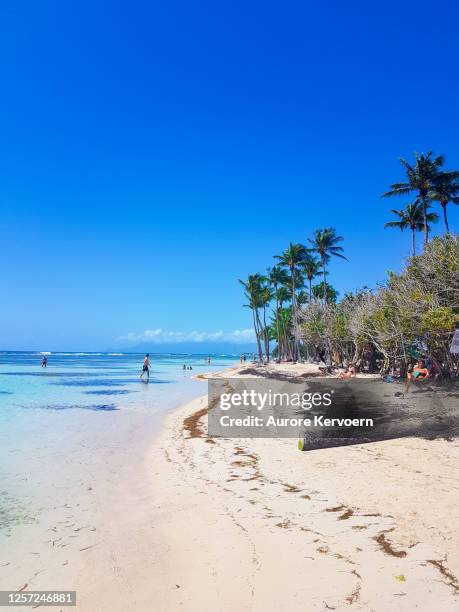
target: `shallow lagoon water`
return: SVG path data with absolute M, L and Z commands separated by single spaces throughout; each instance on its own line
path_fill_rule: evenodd
M 144 354 L 97 354 L 59 353 L 48 355 L 48 368 L 41 368 L 41 355 L 37 353 L 0 353 L 0 537 L 5 536 L 13 543 L 21 528 L 28 529 L 47 515 L 50 521 L 53 510 L 65 496 L 66 504 L 75 495 L 79 496 L 81 505 L 86 501 L 79 490 L 81 483 L 92 482 L 91 486 L 103 486 L 108 474 L 132 470 L 160 424 L 164 414 L 191 399 L 207 392 L 206 382 L 190 379 L 194 374 L 219 370 L 235 363 L 237 356 L 214 356 L 209 367 L 205 355 L 151 355 L 150 382 L 142 382 L 139 377 Z M 192 367 L 193 371 L 181 369 L 184 363 Z

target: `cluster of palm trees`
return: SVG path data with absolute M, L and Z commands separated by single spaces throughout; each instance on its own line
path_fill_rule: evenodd
M 399 210 L 393 209 L 392 213 L 396 214 L 397 220 L 386 223 L 384 227 L 395 227 L 402 230 L 411 229 L 412 255 L 415 256 L 415 232 L 424 231 L 424 245 L 428 243 L 430 225 L 438 221 L 439 215 L 429 210 L 434 202 L 438 202 L 442 208 L 445 227 L 445 232 L 449 235 L 449 228 L 447 214 L 447 207 L 450 203 L 459 204 L 459 171 L 453 171 L 443 170 L 444 156 L 434 156 L 431 150 L 427 154 L 415 153 L 415 162 L 411 164 L 403 158 L 399 160 L 406 174 L 406 181 L 393 184 L 388 192 L 384 193 L 382 197 L 388 197 L 404 195 L 413 193 L 417 196 L 414 201 L 406 205 L 405 209 Z
M 287 249 L 279 255 L 274 256 L 278 264 L 268 269 L 266 275 L 257 274 L 249 275 L 246 281 L 238 280 L 244 287 L 247 305 L 252 311 L 254 329 L 256 337 L 260 362 L 264 353 L 268 362 L 270 357 L 270 339 L 277 339 L 277 358 L 297 361 L 300 357 L 300 338 L 298 318 L 299 307 L 314 300 L 322 300 L 324 305 L 336 299 L 337 294 L 333 287 L 327 283 L 327 264 L 333 256 L 345 259 L 342 247 L 338 244 L 344 239 L 331 227 L 316 230 L 312 238 L 308 238 L 308 246 L 290 243 Z M 267 311 L 271 302 L 275 302 L 274 313 L 270 322 L 266 321 Z M 313 279 L 322 277 L 321 283 L 313 286 Z M 303 291 L 307 281 L 308 292 Z

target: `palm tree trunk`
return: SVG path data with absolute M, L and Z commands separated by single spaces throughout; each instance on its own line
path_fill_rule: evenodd
M 312 278 L 309 278 L 309 301 L 311 304 L 312 298 Z
M 449 227 L 448 222 L 446 209 L 447 203 L 441 203 L 442 208 L 443 210 L 443 214 L 446 232 L 447 234 L 451 233 L 449 231 Z
M 412 255 L 414 258 L 415 254 L 415 228 L 412 227 L 411 229 L 412 233 Z
M 282 341 L 281 345 L 282 347 L 282 356 L 286 356 L 287 354 L 286 341 L 286 336 L 285 325 L 283 319 L 283 317 L 281 317 L 280 326 Z M 279 313 L 282 312 L 283 308 L 283 302 L 279 302 Z
M 259 333 L 257 325 L 257 321 L 255 313 L 255 309 L 256 308 L 252 307 L 253 319 L 254 328 L 256 336 L 258 350 L 259 360 L 262 361 L 262 350 L 260 340 Z
M 277 286 L 275 286 L 276 304 L 276 327 L 277 345 L 278 353 L 277 358 L 278 356 L 278 362 L 282 361 L 281 360 L 280 349 L 280 345 L 279 324 L 279 304 L 277 292 Z
M 295 268 L 291 267 L 292 283 L 292 315 L 293 329 L 294 343 L 293 360 L 295 361 L 297 360 L 296 347 L 296 297 L 295 280 L 295 276 L 294 269 Z
M 326 274 L 326 266 L 325 259 L 323 256 L 322 260 L 323 270 L 323 280 L 324 300 L 324 305 L 326 305 L 328 300 L 327 297 L 327 293 Z
M 429 236 L 429 230 L 427 220 L 427 197 L 426 195 L 422 195 L 423 210 L 424 224 L 424 246 L 426 246 L 428 242 Z
M 267 362 L 269 362 L 270 358 L 269 336 L 268 327 L 267 329 L 266 320 L 266 307 L 267 306 L 263 305 L 263 316 L 264 330 L 263 328 L 264 333 L 265 353 L 266 354 Z
M 284 318 L 282 318 L 282 324 L 283 346 L 283 353 L 286 358 L 289 357 L 293 360 L 293 356 L 287 334 L 287 326 L 286 326 Z M 281 302 L 280 305 L 281 311 L 283 308 L 283 302 Z
M 260 362 L 263 362 L 263 350 L 261 344 L 261 338 L 263 330 L 258 311 L 258 308 L 255 309 L 258 328 L 258 335 L 260 339 L 259 342 L 259 354 Z

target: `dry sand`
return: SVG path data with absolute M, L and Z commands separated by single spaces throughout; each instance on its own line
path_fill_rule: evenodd
M 246 378 L 249 377 L 288 378 L 289 379 L 294 378 L 325 377 L 337 377 L 338 372 L 344 372 L 344 368 L 338 368 L 335 374 L 331 375 L 326 374 L 326 366 L 313 363 L 279 363 L 271 362 L 265 365 L 260 365 L 247 362 L 246 364 L 234 366 L 209 375 L 205 374 L 198 374 L 194 377 L 198 379 L 230 377 Z M 356 378 L 378 378 L 378 374 L 372 374 L 358 373 Z
M 155 558 L 151 573 L 152 610 L 170 612 L 178 610 L 263 611 L 305 610 L 317 611 L 348 609 L 370 612 L 434 611 L 447 612 L 458 609 L 458 576 L 457 520 L 459 443 L 409 438 L 301 453 L 292 439 L 209 439 L 206 435 L 206 396 L 171 414 L 148 459 L 153 479 Z

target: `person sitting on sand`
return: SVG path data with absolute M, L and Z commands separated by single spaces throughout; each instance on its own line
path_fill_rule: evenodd
M 349 379 L 353 377 L 356 377 L 356 371 L 354 366 L 353 363 L 349 363 L 346 370 L 338 375 L 338 378 L 343 379 Z
M 411 371 L 408 371 L 407 376 L 406 391 L 408 391 L 410 385 L 413 381 L 420 380 L 424 380 L 429 377 L 429 371 L 426 367 L 424 359 L 419 359 L 418 361 Z

